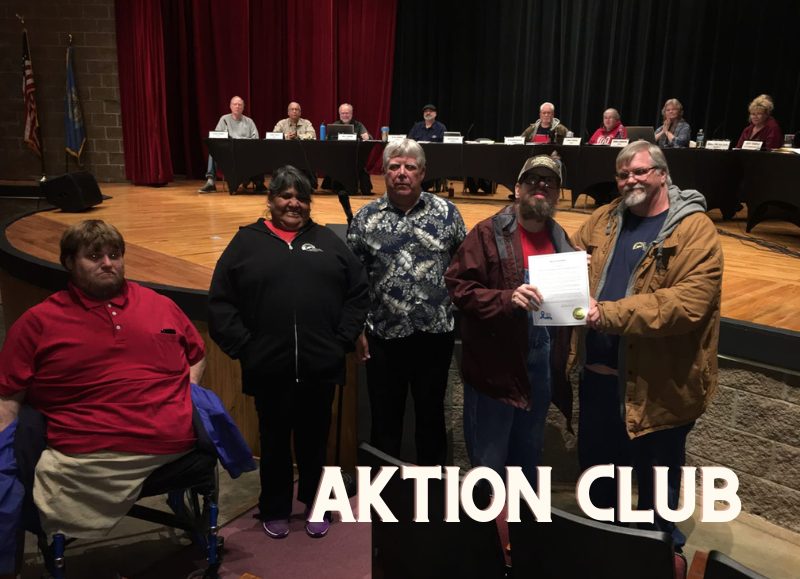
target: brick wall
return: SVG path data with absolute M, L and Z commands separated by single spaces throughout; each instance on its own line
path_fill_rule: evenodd
M 725 365 L 720 372 L 719 392 L 706 413 L 697 423 L 687 442 L 687 464 L 694 466 L 725 466 L 735 471 L 739 479 L 740 487 L 738 492 L 743 510 L 763 517 L 795 532 L 800 532 L 800 377 L 721 361 Z
M 36 95 L 45 153 L 46 172 L 50 176 L 65 173 L 64 107 L 65 87 L 65 55 L 68 33 L 73 35 L 75 77 L 81 102 L 88 141 L 82 159 L 85 167 L 101 182 L 125 180 L 117 67 L 114 0 L 67 0 L 57 3 L 41 0 L 7 0 L 0 5 L 0 136 L 0 179 L 37 179 L 41 173 L 39 158 L 23 143 L 24 111 L 21 86 L 22 28 L 14 13 L 23 14 L 28 32 L 37 91 Z M 74 160 L 70 160 L 69 171 L 77 170 Z
M 738 491 L 743 511 L 763 517 L 771 522 L 796 532 L 800 532 L 800 376 L 760 369 L 747 365 L 720 360 L 719 390 L 708 410 L 697 422 L 687 440 L 687 466 L 724 466 L 734 471 L 739 479 L 740 487 Z M 567 431 L 563 415 L 551 405 L 546 426 L 543 463 L 552 467 L 553 484 L 574 485 L 579 475 L 577 448 L 578 405 L 576 376 L 574 381 L 573 434 Z M 450 382 L 445 400 L 446 418 L 451 454 L 449 463 L 470 469 L 463 437 L 462 411 L 463 405 L 463 386 L 457 370 L 458 363 L 455 359 L 451 367 Z M 698 472 L 696 495 L 698 505 L 701 497 L 700 476 Z

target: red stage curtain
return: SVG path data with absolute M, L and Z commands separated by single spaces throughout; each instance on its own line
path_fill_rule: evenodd
M 339 32 L 337 65 L 338 71 L 337 103 L 346 102 L 353 104 L 356 118 L 362 122 L 373 136 L 379 138 L 380 127 L 389 124 L 394 52 L 396 2 L 375 2 L 371 0 L 350 0 L 337 11 L 338 28 Z
M 205 174 L 206 152 L 201 141 L 215 125 L 220 115 L 228 112 L 230 97 L 239 94 L 246 102 L 245 114 L 253 118 L 262 136 L 285 116 L 289 101 L 300 101 L 304 114 L 315 126 L 335 120 L 339 102 L 352 102 L 356 117 L 374 134 L 388 121 L 393 65 L 396 0 L 377 2 L 373 0 L 226 0 L 225 4 L 208 0 L 160 0 L 160 14 L 151 14 L 151 22 L 120 17 L 120 4 L 134 6 L 133 0 L 119 0 L 117 27 L 132 37 L 143 27 L 150 33 L 159 32 L 164 36 L 160 64 L 167 80 L 165 94 L 149 103 L 161 107 L 169 128 L 157 137 L 171 155 L 173 171 L 197 178 Z M 146 102 L 128 112 L 123 107 L 123 126 L 142 117 Z M 126 164 L 134 163 L 126 144 Z M 147 0 L 148 6 L 158 6 L 158 0 Z M 128 74 L 141 74 L 137 69 L 128 68 Z M 130 51 L 125 57 L 132 59 L 136 51 Z M 155 133 L 146 133 L 153 140 Z
M 363 123 L 374 138 L 380 138 L 380 127 L 389 125 L 395 40 L 396 0 L 381 2 L 370 0 L 351 0 L 338 8 L 337 14 L 339 35 L 338 42 L 338 72 L 337 103 L 348 102 L 354 105 L 354 117 Z M 381 153 L 377 151 L 372 154 L 367 169 L 373 173 L 380 173 Z
M 126 170 L 126 177 L 136 185 L 162 185 L 172 180 L 173 174 L 164 103 L 168 97 L 165 89 L 164 56 L 161 28 L 161 0 L 116 0 L 117 45 L 120 95 Z

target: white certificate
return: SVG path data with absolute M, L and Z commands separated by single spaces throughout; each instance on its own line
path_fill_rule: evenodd
M 538 288 L 543 300 L 539 310 L 532 313 L 534 325 L 545 326 L 562 326 L 585 325 L 589 307 L 589 292 L 587 255 L 585 251 L 529 256 L 529 264 L 530 283 Z

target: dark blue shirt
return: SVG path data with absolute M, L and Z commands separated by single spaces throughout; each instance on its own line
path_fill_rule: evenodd
M 612 259 L 607 270 L 604 283 L 597 300 L 602 301 L 616 301 L 625 297 L 629 281 L 638 263 L 647 252 L 661 230 L 667 215 L 667 210 L 653 217 L 640 217 L 627 210 L 624 216 L 622 227 L 617 239 Z M 618 368 L 618 354 L 619 336 L 595 331 L 589 329 L 586 340 L 586 364 L 603 364 L 612 368 Z
M 447 130 L 444 124 L 438 121 L 434 121 L 433 125 L 429 128 L 425 127 L 425 121 L 421 121 L 414 124 L 414 125 L 408 134 L 408 138 L 418 141 L 443 142 L 444 132 Z

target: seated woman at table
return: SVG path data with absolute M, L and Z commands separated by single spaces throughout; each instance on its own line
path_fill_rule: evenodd
M 613 139 L 627 139 L 627 131 L 621 122 L 619 113 L 615 108 L 610 108 L 603 112 L 602 126 L 596 130 L 589 140 L 588 144 L 606 145 L 610 144 Z
M 770 150 L 780 148 L 783 143 L 783 137 L 782 132 L 778 124 L 771 115 L 774 108 L 773 100 L 767 95 L 763 94 L 756 97 L 749 105 L 748 109 L 750 122 L 745 128 L 741 134 L 737 143 L 736 147 L 741 148 L 745 140 L 756 141 L 763 141 L 763 149 Z
M 294 479 L 292 441 L 298 472 L 297 499 L 307 506 L 305 532 L 315 538 L 327 534 L 331 518 L 315 522 L 307 520 L 325 462 L 335 384 L 345 384 L 345 354 L 354 349 L 354 344 L 363 329 L 370 303 L 367 277 L 363 265 L 333 231 L 311 220 L 312 189 L 304 174 L 290 165 L 275 171 L 269 185 L 267 205 L 271 219 L 260 218 L 254 223 L 240 228 L 216 264 L 209 292 L 209 328 L 211 337 L 225 353 L 241 362 L 243 392 L 254 397 L 259 425 L 261 453 L 260 472 L 261 492 L 258 504 L 264 532 L 271 538 L 281 539 L 289 533 L 293 502 Z
M 662 148 L 685 148 L 689 146 L 691 135 L 690 124 L 683 119 L 683 107 L 678 99 L 673 98 L 666 101 L 662 110 L 663 124 L 657 131 L 655 135 L 658 146 Z

